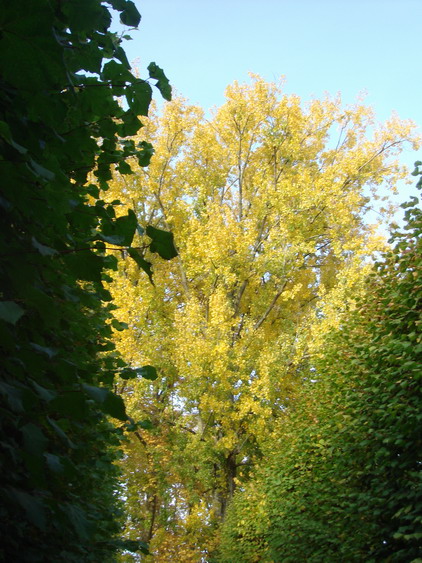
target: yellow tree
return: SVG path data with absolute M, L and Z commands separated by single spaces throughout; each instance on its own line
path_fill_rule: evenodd
M 157 381 L 129 380 L 122 390 L 135 420 L 149 419 L 155 427 L 151 431 L 140 428 L 127 447 L 127 458 L 124 463 L 130 528 L 151 543 L 155 561 L 175 561 L 175 548 L 181 561 L 197 561 L 212 550 L 217 540 L 216 530 L 235 488 L 247 479 L 250 468 L 260 460 L 263 444 L 270 440 L 274 424 L 293 399 L 304 366 L 309 362 L 320 335 L 338 321 L 344 301 L 351 291 L 357 292 L 368 264 L 365 258 L 383 242 L 363 219 L 380 185 L 392 188 L 406 174 L 394 159 L 405 142 L 416 144 L 412 124 L 395 118 L 382 126 L 375 126 L 371 110 L 362 105 L 344 108 L 339 98 L 315 100 L 304 106 L 298 97 L 283 95 L 280 87 L 254 76 L 250 85 L 235 84 L 227 89 L 227 101 L 207 120 L 201 110 L 178 99 L 166 106 L 161 117 L 150 118 L 140 139 L 153 143 L 156 152 L 147 170 L 134 166 L 132 176 L 116 177 L 107 196 L 135 209 L 140 224 L 173 231 L 179 257 L 164 263 L 147 254 L 143 257 L 152 264 L 154 285 L 132 260 L 124 261 L 111 290 L 120 310 L 115 314 L 131 328 L 115 335 L 118 348 L 133 366 L 155 365 L 159 375 Z M 148 236 L 140 235 L 139 248 L 146 247 Z

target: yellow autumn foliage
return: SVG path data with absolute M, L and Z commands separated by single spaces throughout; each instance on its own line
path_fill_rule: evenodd
M 122 200 L 122 210 L 133 207 L 142 226 L 151 225 L 173 232 L 179 255 L 169 263 L 147 253 L 146 258 L 152 263 L 154 286 L 130 258 L 121 261 L 120 270 L 110 288 L 117 306 L 116 316 L 131 328 L 114 336 L 119 350 L 132 366 L 155 365 L 159 374 L 158 381 L 130 380 L 121 389 L 134 420 L 150 419 L 156 427 L 128 440 L 123 467 L 128 494 L 129 535 L 151 541 L 152 561 L 198 561 L 215 549 L 219 524 L 235 488 L 247 480 L 250 468 L 258 461 L 278 419 L 293 400 L 304 368 L 319 351 L 322 334 L 340 322 L 345 303 L 362 290 L 361 281 L 370 267 L 369 256 L 385 244 L 375 228 L 363 219 L 382 185 L 393 189 L 406 173 L 395 161 L 404 143 L 418 144 L 412 123 L 393 117 L 385 126 L 376 125 L 372 111 L 361 104 L 344 108 L 339 97 L 302 103 L 298 97 L 284 95 L 280 85 L 268 83 L 253 75 L 251 84 L 234 84 L 227 89 L 225 104 L 207 120 L 200 108 L 190 106 L 181 97 L 166 105 L 162 113 L 145 121 L 139 139 L 154 143 L 155 153 L 148 169 L 132 164 L 133 175 L 115 176 L 106 198 Z M 136 241 L 141 249 L 147 246 L 145 234 Z

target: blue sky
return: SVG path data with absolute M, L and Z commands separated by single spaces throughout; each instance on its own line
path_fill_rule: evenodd
M 206 109 L 223 104 L 225 87 L 235 80 L 247 82 L 250 71 L 272 82 L 284 75 L 286 93 L 295 93 L 304 100 L 340 92 L 345 103 L 353 103 L 360 92 L 367 92 L 365 102 L 373 107 L 379 120 L 386 120 L 394 109 L 401 118 L 410 118 L 422 127 L 421 70 L 422 54 L 420 38 L 420 26 L 422 19 L 422 0 L 141 0 L 134 0 L 142 16 L 139 30 L 131 32 L 133 40 L 123 44 L 130 60 L 135 61 L 143 76 L 147 75 L 145 68 L 152 60 L 163 68 L 176 91 L 192 102 Z M 409 166 L 422 155 L 407 150 L 401 158 Z

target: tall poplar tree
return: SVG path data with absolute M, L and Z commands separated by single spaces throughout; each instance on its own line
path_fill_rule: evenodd
M 279 87 L 254 76 L 251 85 L 234 84 L 227 89 L 227 102 L 207 120 L 201 110 L 177 99 L 166 107 L 161 117 L 149 119 L 140 138 L 154 144 L 156 151 L 147 170 L 136 168 L 131 176 L 115 177 L 109 196 L 134 207 L 140 225 L 154 225 L 141 234 L 131 254 L 138 262 L 124 261 L 110 289 L 119 308 L 116 315 L 131 328 L 115 335 L 117 346 L 131 366 L 156 365 L 159 377 L 153 381 L 131 379 L 119 387 L 135 420 L 144 420 L 127 447 L 124 463 L 129 529 L 151 543 L 155 561 L 196 561 L 215 550 L 217 529 L 235 488 L 247 481 L 251 468 L 261 461 L 263 446 L 294 396 L 321 333 L 337 323 L 347 294 L 352 290 L 358 294 L 366 268 L 365 258 L 383 244 L 364 218 L 381 183 L 393 189 L 404 173 L 394 159 L 405 142 L 415 143 L 411 123 L 393 119 L 383 126 L 374 126 L 372 111 L 363 105 L 343 108 L 340 99 L 315 100 L 304 106 L 298 97 L 284 95 Z M 179 255 L 173 262 L 157 263 L 145 247 L 156 234 L 154 227 L 172 231 Z M 153 284 L 142 283 L 153 270 Z

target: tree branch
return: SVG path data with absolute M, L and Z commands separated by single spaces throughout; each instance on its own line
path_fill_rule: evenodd
M 273 309 L 282 293 L 283 293 L 287 285 L 289 280 L 286 280 L 283 285 L 281 289 L 277 292 L 267 309 L 262 316 L 257 322 L 254 326 L 255 331 L 259 329 L 260 327 L 265 321 Z

